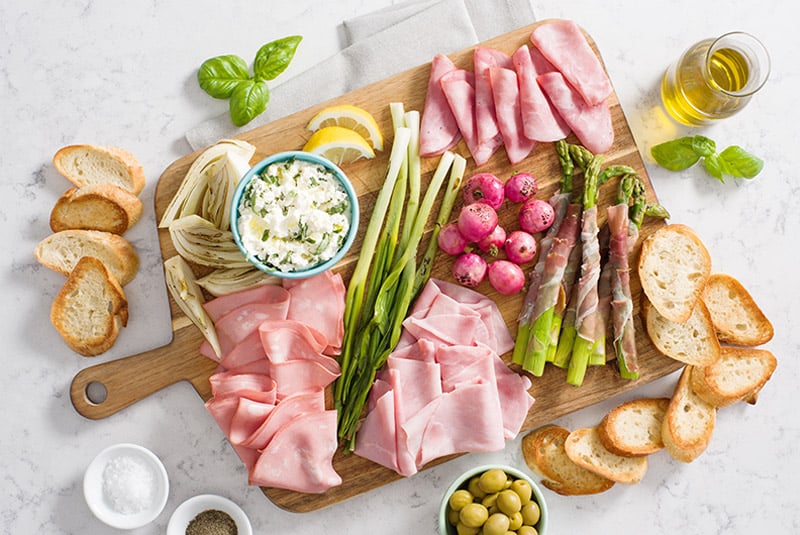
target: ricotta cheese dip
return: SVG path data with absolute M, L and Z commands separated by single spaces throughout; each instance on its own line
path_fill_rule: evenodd
M 332 258 L 342 246 L 350 228 L 351 209 L 350 200 L 344 187 L 333 172 L 321 165 L 296 159 L 291 159 L 270 164 L 246 186 L 239 205 L 238 228 L 242 244 L 249 253 L 276 270 L 284 272 L 294 272 L 310 268 Z

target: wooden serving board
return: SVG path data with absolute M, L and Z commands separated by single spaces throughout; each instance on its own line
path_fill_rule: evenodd
M 174 336 L 171 343 L 162 348 L 84 369 L 73 380 L 71 394 L 76 411 L 91 419 L 106 417 L 166 386 L 182 380 L 190 381 L 204 401 L 210 397 L 208 379 L 216 364 L 199 354 L 200 334 L 170 299 Z M 253 144 L 257 149 L 253 162 L 276 152 L 301 149 L 311 134 L 304 128 L 309 119 L 322 108 L 336 103 L 349 103 L 364 108 L 373 114 L 386 137 L 386 149 L 372 160 L 362 160 L 343 167 L 358 193 L 362 216 L 359 234 L 350 254 L 336 268 L 347 281 L 354 265 L 375 198 L 384 178 L 391 141 L 390 102 L 402 102 L 407 110 L 423 110 L 430 64 L 425 64 L 242 134 L 239 138 Z M 576 387 L 565 384 L 566 371 L 548 365 L 543 377 L 533 378 L 531 392 L 536 400 L 523 425 L 523 431 L 532 429 L 564 415 L 659 378 L 678 369 L 681 364 L 658 353 L 645 334 L 638 314 L 641 289 L 634 270 L 631 280 L 636 312 L 637 341 L 641 370 L 640 380 L 632 381 L 621 380 L 613 364 L 589 368 L 583 386 Z M 394 472 L 355 455 L 345 455 L 339 450 L 334 459 L 334 467 L 343 479 L 343 484 L 318 496 L 271 488 L 262 488 L 265 495 L 280 507 L 297 512 L 310 511 L 334 504 L 401 478 Z M 539 198 L 547 199 L 558 189 L 560 166 L 552 143 L 540 143 L 523 163 L 511 167 L 502 148 L 480 169 L 506 179 L 515 171 L 526 171 L 536 175 L 540 185 Z M 609 100 L 615 133 L 615 143 L 605 155 L 606 164 L 626 164 L 634 168 L 647 186 L 650 201 L 657 200 L 618 99 L 614 93 Z M 177 160 L 164 171 L 156 187 L 155 206 L 158 221 L 199 151 Z M 523 300 L 522 294 L 510 297 L 499 295 L 485 281 L 478 289 L 496 301 L 512 333 L 516 333 L 516 318 Z M 482 43 L 510 54 L 529 41 L 530 31 L 542 21 Z M 108 392 L 106 400 L 98 405 L 89 401 L 85 388 L 93 381 L 104 383 Z M 449 280 L 453 259 L 439 254 L 431 276 Z M 166 259 L 176 254 L 166 229 L 159 229 L 159 237 L 162 255 Z M 458 67 L 472 69 L 472 48 L 450 55 Z M 612 181 L 601 188 L 600 207 L 613 203 L 617 182 Z M 511 207 L 501 211 L 501 222 L 513 229 L 517 208 Z M 427 183 L 439 160 L 423 159 L 423 184 Z M 468 158 L 467 177 L 476 170 L 462 141 L 454 150 Z M 641 232 L 643 239 L 664 223 L 646 220 Z M 581 192 L 581 177 L 576 175 L 575 192 Z M 601 207 L 600 223 L 605 222 L 604 211 Z M 639 245 L 631 258 L 637 258 Z M 589 39 L 598 56 L 596 45 Z M 510 354 L 503 357 L 510 363 Z

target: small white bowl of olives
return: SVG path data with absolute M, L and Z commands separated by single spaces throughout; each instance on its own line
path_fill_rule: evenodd
M 439 513 L 439 535 L 505 535 L 509 533 L 520 535 L 547 535 L 547 507 L 541 490 L 530 477 L 516 468 L 500 465 L 484 465 L 467 471 L 454 481 L 444 494 Z

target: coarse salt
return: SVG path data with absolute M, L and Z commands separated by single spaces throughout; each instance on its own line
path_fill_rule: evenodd
M 154 485 L 155 479 L 152 469 L 141 459 L 132 456 L 124 455 L 110 459 L 103 470 L 103 491 L 108 504 L 117 512 L 123 514 L 136 514 L 151 506 L 154 496 Z

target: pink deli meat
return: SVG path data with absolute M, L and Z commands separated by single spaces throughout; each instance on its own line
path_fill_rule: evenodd
M 420 126 L 419 152 L 421 157 L 431 157 L 440 155 L 456 145 L 461 138 L 461 133 L 453 113 L 450 108 L 442 88 L 441 81 L 443 76 L 449 72 L 456 70 L 455 64 L 446 55 L 438 54 L 432 60 L 425 101 Z
M 249 289 L 218 297 L 203 304 L 204 308 L 212 320 L 215 323 L 226 314 L 237 308 L 247 304 L 256 303 L 275 305 L 276 315 L 281 315 L 279 311 L 283 310 L 284 317 L 289 305 L 290 294 L 286 289 L 279 285 L 266 284 Z
M 614 134 L 611 114 L 607 102 L 603 101 L 596 105 L 588 105 L 572 87 L 561 73 L 553 72 L 538 76 L 537 80 L 554 106 L 584 146 L 596 155 L 610 150 L 614 140 Z
M 502 145 L 502 136 L 498 125 L 491 84 L 489 69 L 493 67 L 513 68 L 510 57 L 499 51 L 485 47 L 478 46 L 474 48 L 473 59 L 473 67 L 475 79 L 475 112 L 479 159 L 485 161 Z
M 307 324 L 323 334 L 328 340 L 327 348 L 323 352 L 328 355 L 335 355 L 340 352 L 344 333 L 343 318 L 344 314 L 346 290 L 341 275 L 327 271 L 317 276 L 299 281 L 294 281 L 286 285 L 290 296 L 289 306 L 286 318 L 290 320 L 296 320 Z
M 443 92 L 467 147 L 477 167 L 487 162 L 493 152 L 481 151 L 478 139 L 475 106 L 475 89 L 474 74 L 469 71 L 459 69 L 448 73 L 442 77 L 441 84 Z
M 491 67 L 489 71 L 497 121 L 502 137 L 507 156 L 511 164 L 517 164 L 526 158 L 530 153 L 536 142 L 526 137 L 524 133 L 524 127 L 521 112 L 519 87 L 517 74 L 514 70 L 498 67 Z
M 569 83 L 577 92 L 588 106 L 596 106 L 605 101 L 611 94 L 613 90 L 609 79 L 602 65 L 578 25 L 571 20 L 555 20 L 539 26 L 532 31 L 530 39 L 533 44 L 549 62 L 553 64 Z
M 527 45 L 523 45 L 511 56 L 519 81 L 519 90 L 520 110 L 525 138 L 543 142 L 553 142 L 567 137 L 571 131 L 563 119 L 553 107 L 543 92 L 537 81 L 537 76 L 556 70 L 536 49 L 530 49 Z

